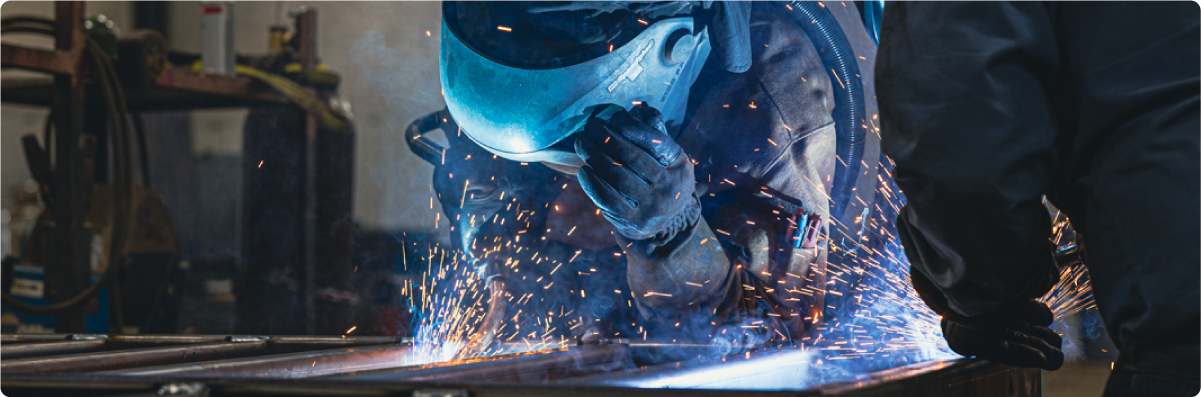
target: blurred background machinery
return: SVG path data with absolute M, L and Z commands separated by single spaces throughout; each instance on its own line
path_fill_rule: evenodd
M 355 132 L 347 103 L 336 94 L 342 78 L 318 60 L 317 10 L 294 6 L 285 22 L 259 27 L 269 33 L 269 53 L 251 56 L 234 51 L 235 5 L 228 2 L 170 5 L 159 2 L 134 2 L 134 29 L 122 31 L 123 22 L 85 13 L 85 2 L 56 2 L 52 18 L 3 12 L 3 103 L 50 108 L 42 133 L 24 135 L 20 141 L 31 180 L 5 193 L 4 332 L 115 333 L 123 334 L 209 332 L 338 334 L 355 325 L 382 334 L 404 332 L 408 318 L 398 298 L 403 281 L 394 269 L 403 239 L 390 237 L 397 233 L 361 231 L 353 218 Z M 194 158 L 178 130 L 188 128 L 187 110 L 247 108 L 238 156 Z M 201 54 L 169 49 L 166 38 L 169 7 L 191 7 L 203 41 Z M 12 44 L 11 37 L 51 38 L 52 48 Z M 356 259 L 355 237 L 360 235 L 366 247 Z

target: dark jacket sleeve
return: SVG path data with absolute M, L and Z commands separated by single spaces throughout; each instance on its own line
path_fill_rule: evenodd
M 876 72 L 882 131 L 882 149 L 896 162 L 895 178 L 908 203 L 898 216 L 898 226 L 908 235 L 906 250 L 915 271 L 921 271 L 946 297 L 952 309 L 966 316 L 979 315 L 1012 300 L 1036 298 L 1052 286 L 1055 269 L 1049 245 L 1050 220 L 1041 200 L 1051 181 L 1057 125 L 1053 104 L 1059 57 L 1050 15 L 1043 4 L 1031 2 L 899 2 L 888 5 L 884 15 Z

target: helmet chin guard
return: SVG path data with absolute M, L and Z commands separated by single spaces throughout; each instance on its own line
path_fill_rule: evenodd
M 709 55 L 710 47 L 706 29 L 696 33 L 693 17 L 678 17 L 655 22 L 628 43 L 603 56 L 570 66 L 550 69 L 525 69 L 504 65 L 488 58 L 465 45 L 444 20 L 440 56 L 440 75 L 443 94 L 450 112 L 464 133 L 475 142 L 493 153 L 514 161 L 578 165 L 582 163 L 570 147 L 553 147 L 581 129 L 588 118 L 594 116 L 605 118 L 619 107 L 629 110 L 640 102 L 660 110 L 669 125 L 683 119 L 690 87 Z M 507 34 L 500 29 L 495 34 Z

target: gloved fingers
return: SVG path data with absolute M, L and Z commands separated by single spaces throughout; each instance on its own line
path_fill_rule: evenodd
M 1035 367 L 1050 370 L 1058 369 L 1063 363 L 1062 353 L 1057 350 L 1048 351 L 1038 347 L 1007 341 L 1000 341 L 996 350 L 979 356 L 995 362 L 1018 367 Z
M 636 208 L 639 204 L 637 201 L 623 194 L 616 190 L 596 173 L 590 166 L 580 167 L 577 173 L 577 177 L 582 189 L 602 211 L 607 214 L 628 212 L 631 208 Z
M 1023 320 L 1032 324 L 1045 327 L 1050 325 L 1053 321 L 1053 313 L 1046 304 L 1033 300 L 1029 300 L 1023 304 L 1022 310 L 1018 316 Z
M 663 174 L 663 167 L 646 152 L 617 135 L 604 132 L 593 131 L 582 136 L 576 140 L 577 152 L 586 152 L 580 157 L 603 155 L 607 156 L 608 164 L 624 168 L 636 175 L 649 186 L 654 184 L 650 176 Z
M 1018 331 L 1009 331 L 1007 338 L 1007 346 L 1009 347 L 1011 355 L 1017 358 L 1022 358 L 1026 366 L 1034 366 L 1050 370 L 1058 369 L 1062 364 L 1064 360 L 1064 356 L 1058 344 L 1053 345 L 1046 340 Z M 1035 353 L 1030 353 L 1032 349 Z
M 1037 336 L 995 324 L 967 325 L 948 320 L 944 318 L 942 324 L 945 339 L 952 350 L 964 356 L 976 356 L 1004 364 L 1022 367 L 1036 367 L 1052 370 L 1058 369 L 1064 361 L 1063 353 L 1058 347 L 1061 340 L 1057 335 L 1050 339 L 1044 339 L 1043 335 Z
M 1063 337 L 1051 329 L 1046 327 L 1026 324 L 1016 328 L 1019 332 L 1044 341 L 1055 348 L 1062 347 Z
M 598 177 L 606 182 L 613 188 L 624 195 L 636 199 L 645 194 L 652 184 L 634 170 L 613 158 L 596 143 L 588 138 L 576 139 L 575 145 L 577 153 Z
M 674 163 L 682 153 L 683 149 L 666 133 L 665 129 L 661 129 L 663 123 L 649 124 L 635 118 L 627 112 L 620 111 L 613 114 L 609 123 L 614 134 L 619 136 L 651 156 L 662 166 L 666 167 Z M 644 117 L 649 112 L 639 111 Z
M 658 130 L 666 132 L 665 122 L 660 111 L 644 103 L 636 106 L 630 111 L 631 116 L 635 119 L 640 121 Z

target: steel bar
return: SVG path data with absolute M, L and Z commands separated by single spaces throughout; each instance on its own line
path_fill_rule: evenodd
M 435 363 L 339 376 L 338 379 L 382 380 L 414 382 L 451 381 L 460 382 L 526 382 L 543 383 L 557 379 L 630 368 L 634 366 L 629 357 L 627 345 L 588 345 L 582 346 Z
M 195 344 L 208 344 L 228 341 L 230 337 L 223 335 L 114 335 L 109 337 L 109 350 L 115 350 L 182 345 Z
M 77 64 L 71 74 L 54 74 L 53 108 L 55 135 L 54 173 L 52 183 L 52 196 L 54 225 L 45 276 L 47 296 L 56 301 L 67 300 L 86 290 L 89 285 L 91 270 L 89 266 L 91 241 L 94 233 L 84 222 L 91 188 L 90 150 L 84 129 L 84 89 L 83 80 Z M 87 40 L 82 27 L 84 8 L 82 2 L 60 1 L 55 4 L 55 50 L 81 54 Z M 76 333 L 85 331 L 84 308 L 77 307 L 59 312 L 55 317 L 55 331 L 61 333 Z
M 134 369 L 107 371 L 100 373 L 106 375 L 150 376 L 180 378 L 198 378 L 211 377 L 234 378 L 286 378 L 293 379 L 402 366 L 413 363 L 414 357 L 410 356 L 411 345 L 394 344 L 336 349 L 310 352 L 293 353 L 247 358 L 222 360 L 193 364 L 160 366 Z
M 24 358 L 101 351 L 106 349 L 106 342 L 101 339 L 99 340 L 79 340 L 37 343 L 32 343 L 12 345 L 0 345 L 0 356 L 6 365 L 11 360 Z
M 28 343 L 53 342 L 69 340 L 72 335 L 68 334 L 2 334 L 0 337 L 0 344 L 15 344 Z
M 0 373 L 4 374 L 37 372 L 42 373 L 85 372 L 142 367 L 149 366 L 225 359 L 263 354 L 267 353 L 267 342 L 253 342 L 231 343 L 215 343 L 127 350 L 20 359 L 16 360 L 6 360 L 0 364 Z
M 269 349 L 271 354 L 292 353 L 306 351 L 323 350 L 359 346 L 394 344 L 401 343 L 404 338 L 399 337 L 377 336 L 347 337 L 315 336 L 272 336 L 269 340 Z

